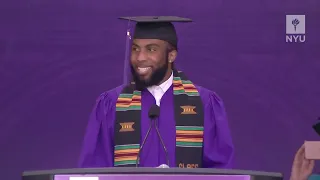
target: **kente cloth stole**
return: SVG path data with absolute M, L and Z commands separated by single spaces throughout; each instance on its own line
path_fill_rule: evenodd
M 176 128 L 176 150 L 175 154 L 176 160 L 176 167 L 185 168 L 201 168 L 202 166 L 204 118 L 203 105 L 198 91 L 191 81 L 187 79 L 183 73 L 175 70 L 173 72 L 174 107 Z M 116 107 L 116 117 L 114 133 L 114 166 L 125 167 L 134 167 L 136 164 L 137 157 L 141 141 L 140 137 L 141 123 L 141 92 L 135 89 L 134 82 L 129 85 L 124 87 L 117 100 Z M 170 146 L 167 143 L 166 146 Z

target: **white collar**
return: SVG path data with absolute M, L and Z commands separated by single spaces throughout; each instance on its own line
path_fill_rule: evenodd
M 157 90 L 161 89 L 162 91 L 162 93 L 164 93 L 169 89 L 173 82 L 173 72 L 170 77 L 164 82 L 158 86 L 152 86 L 147 88 L 151 94 L 152 93 L 154 96 L 154 91 Z

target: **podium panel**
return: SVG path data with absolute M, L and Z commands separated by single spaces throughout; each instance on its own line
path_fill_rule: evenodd
M 250 180 L 250 176 L 241 175 L 237 176 L 219 175 L 130 175 L 132 174 L 126 175 L 119 175 L 121 174 L 115 175 L 106 175 L 100 174 L 98 175 L 56 175 L 54 176 L 54 180 L 151 180 L 149 179 L 156 180 Z
M 224 169 L 202 168 L 190 169 L 192 168 L 121 168 L 116 168 L 81 169 L 66 169 L 43 171 L 34 171 L 24 172 L 22 176 L 22 180 L 283 180 L 283 177 L 281 173 L 260 172 L 256 171 L 230 170 Z
M 119 175 L 121 174 L 115 175 L 106 175 L 100 174 L 98 175 L 56 175 L 54 176 L 54 180 L 151 180 L 149 179 L 156 180 L 250 180 L 250 176 L 242 175 L 134 175 L 130 174 L 126 175 Z

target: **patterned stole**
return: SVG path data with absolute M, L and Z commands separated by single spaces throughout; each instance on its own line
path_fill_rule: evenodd
M 202 164 L 204 119 L 203 105 L 199 94 L 196 88 L 191 81 L 187 79 L 183 73 L 175 70 L 173 71 L 174 81 L 173 79 L 174 100 L 174 106 L 176 129 L 176 151 L 175 155 L 176 159 L 176 167 L 185 168 L 201 168 Z M 116 117 L 114 133 L 115 133 L 114 140 L 114 166 L 125 167 L 131 167 L 135 166 L 140 145 L 141 139 L 140 140 L 141 120 L 141 92 L 136 90 L 133 82 L 123 89 L 118 98 L 116 105 Z

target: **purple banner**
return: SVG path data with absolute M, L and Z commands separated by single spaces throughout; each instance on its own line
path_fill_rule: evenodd
M 164 180 L 162 179 L 171 180 L 196 180 L 194 179 L 201 180 L 250 180 L 250 176 L 246 175 L 148 175 L 150 174 L 142 175 L 130 175 L 132 174 L 124 175 L 117 175 L 113 174 L 111 175 L 56 175 L 54 176 L 54 180 L 151 180 L 149 179 L 158 180 Z

